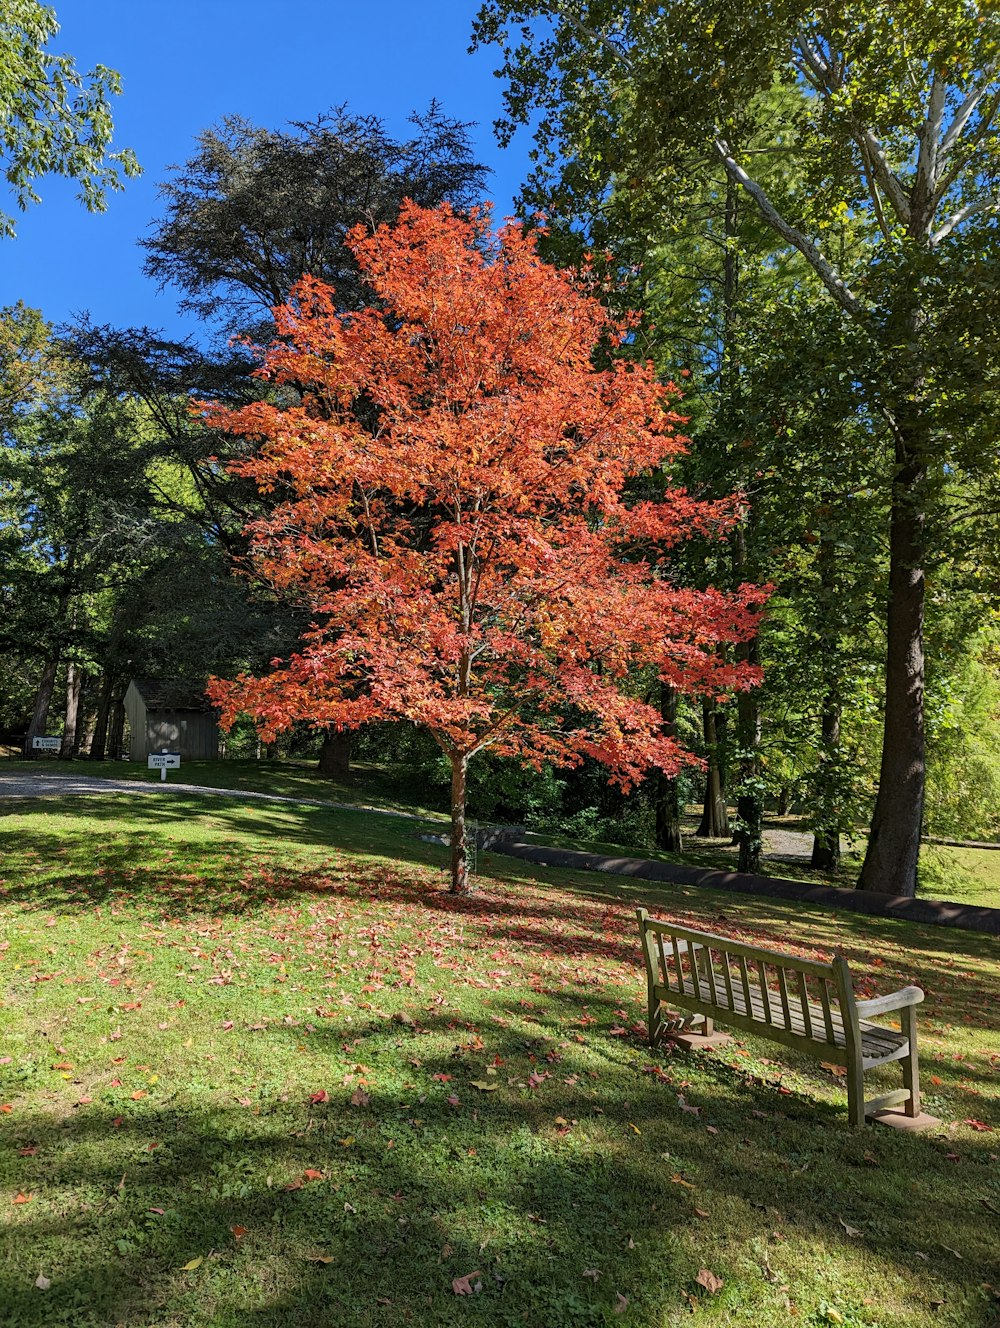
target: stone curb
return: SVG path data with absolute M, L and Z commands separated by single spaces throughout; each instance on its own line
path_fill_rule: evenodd
M 818 905 L 822 907 L 933 925 L 953 927 L 993 935 L 1000 935 L 1000 908 L 979 907 L 946 901 L 883 895 L 836 887 L 814 885 L 807 882 L 661 862 L 639 858 L 610 856 L 504 840 L 493 847 L 495 852 L 544 865 L 581 870 L 596 871 L 648 880 L 690 885 L 744 894 L 780 898 Z

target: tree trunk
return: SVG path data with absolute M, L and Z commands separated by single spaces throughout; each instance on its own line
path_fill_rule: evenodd
M 682 830 L 678 783 L 676 777 L 670 778 L 660 770 L 657 775 L 656 811 L 656 844 L 660 849 L 679 854 L 683 849 Z M 667 683 L 660 682 L 660 708 L 664 735 L 676 738 L 677 691 Z
M 924 664 L 923 622 L 925 597 L 924 560 L 924 513 L 919 509 L 918 492 L 924 478 L 923 469 L 916 461 L 899 464 L 894 480 L 890 521 L 890 555 L 884 729 L 879 785 L 866 855 L 857 888 L 890 895 L 915 896 L 925 787 Z
M 696 833 L 697 837 L 724 838 L 729 834 L 728 813 L 723 782 L 721 756 L 721 745 L 719 739 L 719 717 L 714 701 L 706 698 L 702 701 L 703 713 L 703 733 L 707 756 L 706 787 L 703 815 Z
M 831 768 L 841 760 L 839 748 L 841 720 L 841 707 L 835 691 L 830 691 L 824 699 L 821 721 L 821 764 Z M 811 857 L 811 866 L 816 869 L 831 871 L 839 868 L 841 853 L 839 824 L 816 828 Z
M 469 891 L 468 863 L 466 837 L 466 792 L 468 757 L 453 753 L 451 757 L 452 769 L 451 794 L 451 893 L 464 894 Z
M 45 662 L 37 690 L 33 714 L 25 740 L 25 756 L 30 758 L 34 756 L 32 741 L 35 736 L 44 736 L 47 725 L 49 710 L 51 703 L 59 661 L 57 657 Z
M 117 697 L 112 701 L 109 731 L 108 747 L 111 759 L 115 760 L 120 759 L 123 745 L 125 720 L 126 716 L 124 704 L 122 697 Z
M 109 721 L 111 712 L 114 678 L 112 672 L 106 672 L 103 678 L 100 692 L 94 732 L 89 752 L 89 760 L 100 761 L 104 760 L 107 749 Z
M 776 816 L 780 817 L 784 817 L 788 815 L 790 810 L 792 791 L 790 785 L 782 785 L 778 793 L 776 801 Z
M 352 741 L 352 733 L 346 730 L 340 731 L 330 727 L 325 733 L 318 761 L 318 772 L 328 777 L 343 780 L 349 778 Z
M 760 767 L 759 756 L 761 721 L 757 694 L 753 691 L 739 693 L 737 699 L 738 742 L 740 754 L 740 791 L 737 798 L 737 821 L 735 838 L 739 848 L 738 867 L 739 872 L 756 873 L 760 871 L 762 843 L 763 803 L 759 782 Z M 737 647 L 737 657 L 756 665 L 759 659 L 756 639 Z
M 77 730 L 81 693 L 84 677 L 83 672 L 75 662 L 70 662 L 67 669 L 64 729 L 60 751 L 60 759 L 69 759 L 74 756 L 77 743 Z

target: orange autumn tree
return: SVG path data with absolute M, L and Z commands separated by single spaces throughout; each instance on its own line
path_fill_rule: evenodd
M 737 504 L 701 502 L 680 488 L 668 488 L 657 501 L 629 499 L 628 481 L 668 467 L 684 450 L 671 404 L 676 389 L 658 384 L 651 365 L 620 361 L 595 369 L 594 347 L 620 345 L 630 330 L 568 276 L 539 259 L 532 236 L 513 223 L 492 235 L 487 210 L 469 219 L 407 203 L 396 226 L 352 231 L 349 244 L 378 303 L 345 316 L 328 286 L 306 277 L 275 315 L 280 338 L 262 353 L 261 377 L 295 387 L 298 404 L 204 407 L 209 425 L 261 443 L 254 455 L 232 464 L 232 471 L 253 478 L 274 507 L 250 528 L 254 571 L 279 592 L 297 596 L 313 617 L 299 650 L 266 676 L 214 681 L 209 690 L 226 726 L 248 711 L 267 741 L 296 721 L 353 729 L 371 720 L 408 720 L 430 731 L 452 766 L 452 890 L 468 889 L 465 813 L 468 762 L 487 748 L 535 767 L 597 758 L 626 789 L 655 766 L 671 774 L 692 758 L 663 729 L 660 713 L 622 683 L 644 668 L 684 692 L 717 694 L 755 682 L 753 671 L 721 662 L 719 645 L 753 635 L 763 592 L 747 585 L 734 594 L 675 586 L 666 559 L 672 546 L 693 535 L 722 531 L 737 518 Z

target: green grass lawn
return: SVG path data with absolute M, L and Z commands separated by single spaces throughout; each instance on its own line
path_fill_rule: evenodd
M 169 780 L 215 788 L 265 792 L 284 796 L 342 802 L 413 812 L 434 820 L 443 818 L 447 791 L 418 784 L 408 773 L 368 763 L 354 763 L 349 781 L 334 780 L 317 773 L 315 760 L 254 761 L 248 760 L 186 761 L 180 773 L 170 773 Z M 987 907 L 1000 907 L 1000 851 L 925 845 L 921 851 L 921 895 Z M 586 841 L 550 832 L 533 836 L 538 842 L 611 854 L 625 853 L 671 862 L 730 870 L 735 868 L 735 852 L 688 834 L 682 856 L 605 841 Z M 69 773 L 159 783 L 159 773 L 134 762 L 65 762 L 46 758 L 36 761 L 4 760 L 0 770 L 15 773 Z M 856 881 L 864 846 L 863 841 L 845 853 L 841 869 L 837 873 L 814 872 L 804 863 L 766 856 L 763 869 L 771 875 L 851 887 Z M 770 826 L 800 829 L 802 823 L 787 817 L 766 822 Z
M 446 894 L 442 850 L 419 840 L 413 822 L 317 808 L 178 795 L 13 803 L 0 821 L 0 1323 L 15 1325 L 518 1325 L 643 1325 L 704 1324 L 991 1328 L 1000 1313 L 1000 1036 L 997 1031 L 998 942 L 978 935 L 543 868 L 484 855 L 475 896 L 459 901 Z M 771 1044 L 740 1036 L 718 1053 L 650 1052 L 643 1042 L 644 990 L 632 911 L 638 901 L 682 921 L 815 955 L 843 949 L 873 992 L 917 981 L 929 993 L 921 1017 L 926 1106 L 946 1123 L 931 1136 L 848 1128 L 843 1087 L 827 1069 Z

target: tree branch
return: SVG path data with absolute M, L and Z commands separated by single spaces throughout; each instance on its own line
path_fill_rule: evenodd
M 712 145 L 730 176 L 741 185 L 754 201 L 762 215 L 775 231 L 798 250 L 817 274 L 837 304 L 859 323 L 867 323 L 867 311 L 844 281 L 835 268 L 805 234 L 785 220 L 775 207 L 760 184 L 751 178 L 731 155 L 725 143 L 717 137 Z
M 955 211 L 931 237 L 931 244 L 936 246 L 955 230 L 961 224 L 970 217 L 981 212 L 1000 208 L 1000 196 L 991 198 L 981 198 L 965 205 Z
M 985 78 L 983 83 L 969 93 L 958 108 L 952 121 L 941 140 L 938 151 L 942 158 L 952 150 L 976 108 L 987 92 L 991 81 L 996 72 L 996 67 L 994 66 L 985 71 Z

